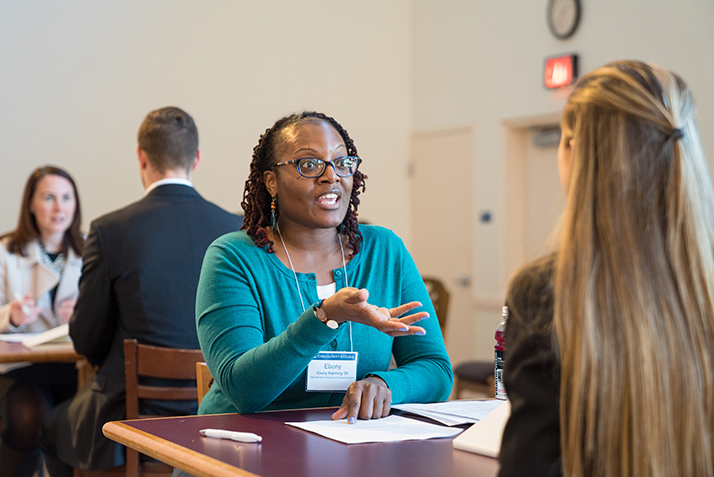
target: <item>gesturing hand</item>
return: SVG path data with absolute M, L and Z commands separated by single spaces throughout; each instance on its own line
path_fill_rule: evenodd
M 376 419 L 388 416 L 391 408 L 391 391 L 383 380 L 375 376 L 371 376 L 363 380 L 353 382 L 348 389 L 344 398 L 341 407 L 330 417 L 334 420 L 345 419 L 351 424 L 355 424 L 357 418 L 364 419 Z
M 418 302 L 411 302 L 392 309 L 380 308 L 367 302 L 370 293 L 365 289 L 343 288 L 334 295 L 324 301 L 322 307 L 329 318 L 339 323 L 347 321 L 353 321 L 371 326 L 393 337 L 418 334 L 422 335 L 426 333 L 422 327 L 411 326 L 416 322 L 429 317 L 428 312 L 420 312 L 403 317 L 402 315 L 423 305 Z
M 12 325 L 16 327 L 20 326 L 23 324 L 30 324 L 38 319 L 41 309 L 35 305 L 35 302 L 29 296 L 25 296 L 20 300 L 16 300 L 10 303 L 10 320 Z
M 58 309 L 57 314 L 60 319 L 61 323 L 68 323 L 73 313 L 74 308 L 76 304 L 77 299 L 70 299 L 62 301 Z

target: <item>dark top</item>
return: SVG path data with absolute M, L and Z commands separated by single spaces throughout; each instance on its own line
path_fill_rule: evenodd
M 78 299 L 70 324 L 70 333 L 77 351 L 98 367 L 96 374 L 78 392 L 73 399 L 57 407 L 47 419 L 46 428 L 60 458 L 75 467 L 95 469 L 120 464 L 122 458 L 115 459 L 115 444 L 102 436 L 101 427 L 105 422 L 125 418 L 124 339 L 135 338 L 144 344 L 176 348 L 199 348 L 195 320 L 195 297 L 203 256 L 211 242 L 221 235 L 240 229 L 241 219 L 202 198 L 192 187 L 176 184 L 167 184 L 158 187 L 137 202 L 93 221 L 85 244 L 83 257 L 84 263 Z M 195 413 L 197 409 L 196 401 L 169 401 L 160 408 L 146 409 L 146 401 L 142 407 L 144 413 L 169 412 L 176 415 Z
M 519 271 L 510 284 L 507 299 L 509 316 L 506 327 L 506 342 L 504 376 L 505 388 L 512 406 L 511 416 L 505 428 L 499 458 L 501 464 L 500 477 L 554 476 L 562 475 L 559 418 L 559 363 L 554 350 L 553 317 L 553 293 L 552 284 L 555 256 L 550 255 L 527 265 Z

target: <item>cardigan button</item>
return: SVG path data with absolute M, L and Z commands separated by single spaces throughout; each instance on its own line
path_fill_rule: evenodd
M 333 340 L 330 344 L 330 346 L 334 349 L 336 349 L 338 344 L 337 341 L 338 340 Z

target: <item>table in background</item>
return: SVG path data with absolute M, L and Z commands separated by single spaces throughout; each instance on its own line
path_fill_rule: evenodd
M 33 363 L 50 362 L 76 362 L 84 358 L 72 349 L 30 349 L 26 347 L 19 342 L 8 342 L 0 340 L 0 363 L 33 362 Z
M 16 363 L 20 362 L 43 363 L 51 362 L 64 363 L 76 363 L 78 374 L 78 384 L 81 386 L 88 378 L 94 372 L 94 368 L 87 362 L 83 356 L 78 354 L 72 349 L 30 349 L 18 342 L 8 342 L 0 340 L 0 363 Z
M 227 414 L 177 417 L 109 422 L 103 428 L 104 434 L 109 438 L 197 476 L 259 476 L 264 477 L 338 475 L 342 477 L 378 477 L 383 476 L 438 477 L 492 477 L 497 474 L 499 466 L 496 459 L 454 449 L 451 438 L 386 443 L 344 444 L 283 424 L 289 422 L 328 420 L 335 409 L 317 409 L 241 414 Z M 241 443 L 229 440 L 201 437 L 199 429 L 214 428 L 256 433 L 264 437 L 260 444 Z

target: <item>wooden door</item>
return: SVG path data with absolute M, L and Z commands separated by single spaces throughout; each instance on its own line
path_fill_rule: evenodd
M 474 236 L 473 229 L 473 149 L 473 134 L 470 127 L 413 134 L 412 143 L 411 186 L 411 219 L 412 229 L 410 250 L 422 275 L 440 279 L 450 294 L 449 310 L 445 336 L 447 348 L 453 364 L 471 358 L 475 341 L 476 325 L 474 305 L 472 297 L 472 276 Z

